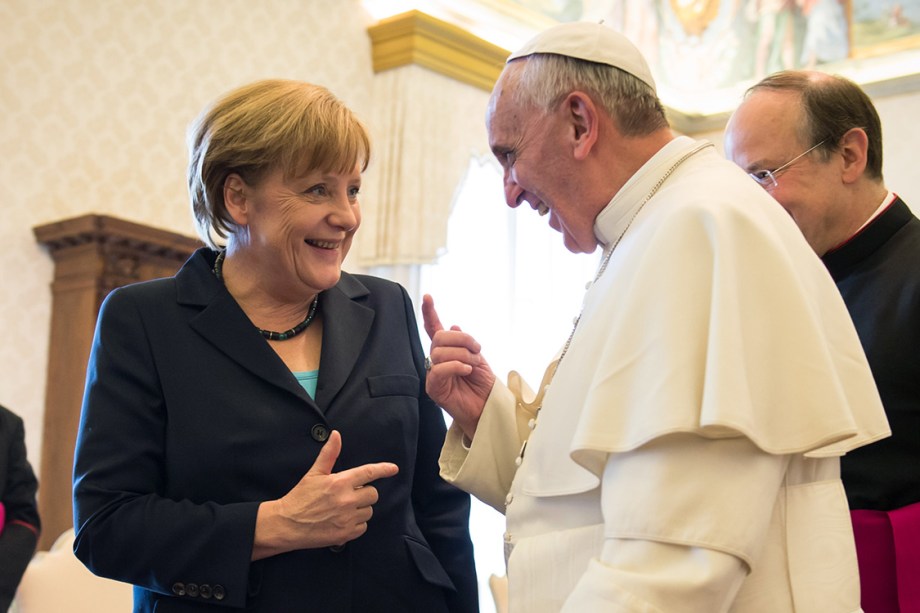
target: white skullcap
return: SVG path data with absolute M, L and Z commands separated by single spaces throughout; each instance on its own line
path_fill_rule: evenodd
M 656 91 L 655 83 L 647 63 L 638 49 L 624 36 L 611 28 L 598 23 L 588 22 L 571 22 L 554 26 L 537 35 L 508 57 L 507 62 L 537 53 L 555 54 L 612 66 L 620 69 L 634 76 L 644 82 Z

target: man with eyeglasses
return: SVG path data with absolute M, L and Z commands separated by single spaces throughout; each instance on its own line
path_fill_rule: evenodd
M 842 77 L 807 71 L 785 71 L 769 76 L 751 88 L 729 121 L 725 134 L 725 154 L 743 168 L 788 211 L 834 278 L 854 321 L 879 389 L 893 436 L 849 453 L 841 461 L 842 478 L 851 508 L 861 577 L 862 605 L 866 613 L 920 611 L 920 584 L 915 580 L 920 564 L 920 397 L 920 222 L 901 199 L 885 187 L 882 172 L 882 135 L 879 117 L 869 97 L 854 83 Z

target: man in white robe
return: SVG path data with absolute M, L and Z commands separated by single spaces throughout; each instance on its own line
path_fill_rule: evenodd
M 847 613 L 860 610 L 857 568 L 845 495 L 839 477 L 839 455 L 890 434 L 877 393 L 851 320 L 831 278 L 789 217 L 745 173 L 718 155 L 708 143 L 677 136 L 668 127 L 648 66 L 631 42 L 601 24 L 575 23 L 551 27 L 511 56 L 494 89 L 487 114 L 490 146 L 503 167 L 506 202 L 513 208 L 525 201 L 550 221 L 572 252 L 605 251 L 571 336 L 534 399 L 513 372 L 507 387 L 496 381 L 475 340 L 456 326 L 442 327 L 430 296 L 423 300 L 424 325 L 432 339 L 427 390 L 454 418 L 441 458 L 442 476 L 506 514 L 510 608 L 518 613 L 618 611 Z

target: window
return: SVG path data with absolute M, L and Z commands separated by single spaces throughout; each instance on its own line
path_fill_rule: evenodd
M 501 173 L 492 162 L 473 159 L 459 190 L 449 222 L 447 249 L 436 265 L 422 266 L 419 274 L 417 304 L 425 293 L 432 294 L 441 320 L 446 327 L 457 325 L 474 336 L 483 345 L 483 353 L 499 380 L 505 381 L 509 369 L 517 370 L 531 386 L 538 386 L 546 366 L 565 343 L 581 305 L 586 283 L 594 278 L 601 250 L 589 255 L 573 254 L 564 247 L 561 236 L 547 225 L 547 217 L 541 217 L 525 205 L 513 210 L 504 204 Z M 505 575 L 503 551 L 504 516 L 474 498 L 471 519 L 471 530 L 476 552 L 482 608 L 484 612 L 495 610 L 487 583 L 490 574 Z M 422 329 L 423 344 L 428 339 Z

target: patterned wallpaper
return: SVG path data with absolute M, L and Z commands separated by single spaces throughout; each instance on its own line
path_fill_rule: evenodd
M 89 213 L 104 213 L 194 236 L 184 183 L 186 126 L 206 103 L 237 85 L 263 77 L 298 78 L 326 85 L 364 118 L 369 116 L 373 76 L 367 26 L 371 21 L 357 0 L 2 0 L 0 9 L 0 205 L 4 214 L 0 229 L 0 273 L 5 289 L 0 295 L 0 403 L 24 416 L 29 454 L 37 471 L 39 465 L 53 266 L 49 256 L 36 242 L 31 230 L 36 225 Z

